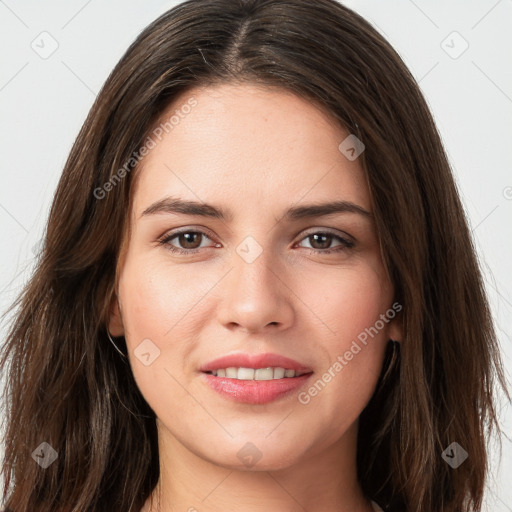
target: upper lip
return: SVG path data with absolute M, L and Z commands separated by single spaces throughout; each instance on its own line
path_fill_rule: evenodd
M 290 369 L 302 372 L 313 372 L 310 368 L 290 358 L 277 354 L 272 353 L 256 354 L 237 353 L 220 357 L 209 362 L 200 368 L 201 371 L 205 372 L 232 367 L 254 368 L 281 367 L 285 369 Z

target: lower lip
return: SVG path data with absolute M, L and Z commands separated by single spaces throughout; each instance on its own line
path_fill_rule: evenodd
M 255 381 L 256 380 L 241 380 L 222 377 L 217 377 L 211 374 L 203 373 L 206 383 L 215 391 L 227 398 L 239 403 L 256 404 L 262 404 L 271 402 L 288 394 L 302 386 L 311 377 L 312 373 L 307 374 L 297 377 L 279 379 Z

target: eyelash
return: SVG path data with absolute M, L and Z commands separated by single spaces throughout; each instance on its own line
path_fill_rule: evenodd
M 299 242 L 311 236 L 316 234 L 329 235 L 341 242 L 341 245 L 331 249 L 314 249 L 304 248 L 313 254 L 324 254 L 337 253 L 354 247 L 354 243 L 328 230 L 324 230 L 320 231 L 316 231 L 306 234 Z M 182 234 L 187 233 L 200 234 L 211 240 L 211 238 L 205 233 L 203 231 L 190 229 L 185 229 L 183 230 L 167 234 L 158 240 L 160 245 L 166 245 L 171 252 L 187 255 L 193 254 L 198 252 L 201 248 L 189 249 L 182 249 L 175 247 L 170 244 L 170 241 Z

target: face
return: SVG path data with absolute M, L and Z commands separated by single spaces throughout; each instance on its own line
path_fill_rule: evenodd
M 291 93 L 248 85 L 225 85 L 189 91 L 170 105 L 163 122 L 176 113 L 171 129 L 154 132 L 155 145 L 144 158 L 133 192 L 130 235 L 120 267 L 118 297 L 109 325 L 112 335 L 125 335 L 136 384 L 157 416 L 159 432 L 206 460 L 221 466 L 244 468 L 244 455 L 261 457 L 258 468 L 275 469 L 296 464 L 335 445 L 357 426 L 357 419 L 374 392 L 388 338 L 399 338 L 393 305 L 393 289 L 383 268 L 368 189 L 359 159 L 349 159 L 337 148 L 348 135 L 327 113 Z M 294 369 L 305 375 L 280 378 L 283 369 Z M 308 208 L 337 202 L 338 209 Z M 243 367 L 250 370 L 231 370 L 223 377 L 223 369 Z M 233 376 L 255 377 L 259 380 L 236 380 Z M 233 355 L 236 359 L 214 362 L 218 358 Z M 217 376 L 205 372 L 217 366 Z M 197 202 L 194 208 L 181 202 Z

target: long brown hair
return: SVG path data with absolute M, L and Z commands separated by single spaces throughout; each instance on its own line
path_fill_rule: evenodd
M 496 412 L 495 379 L 508 395 L 496 338 L 471 237 L 442 143 L 420 90 L 399 56 L 373 27 L 353 11 L 332 0 L 189 0 L 168 11 L 145 29 L 127 51 L 104 84 L 70 152 L 51 207 L 44 245 L 33 276 L 12 308 L 15 314 L 0 360 L 5 377 L 6 423 L 3 500 L 12 512 L 139 511 L 159 479 L 156 417 L 138 390 L 129 365 L 108 341 L 106 327 L 115 287 L 116 267 L 124 238 L 138 150 L 144 146 L 169 102 L 194 86 L 243 81 L 287 89 L 326 110 L 366 145 L 360 160 L 366 174 L 384 261 L 400 304 L 403 335 L 400 351 L 385 363 L 374 395 L 361 416 L 358 443 L 358 474 L 364 493 L 391 511 L 440 512 L 467 512 L 481 509 L 487 470 L 487 440 L 499 425 Z M 468 452 L 468 459 L 454 470 L 440 455 L 454 441 Z M 45 469 L 35 462 L 34 452 L 44 441 L 57 452 L 57 459 Z

